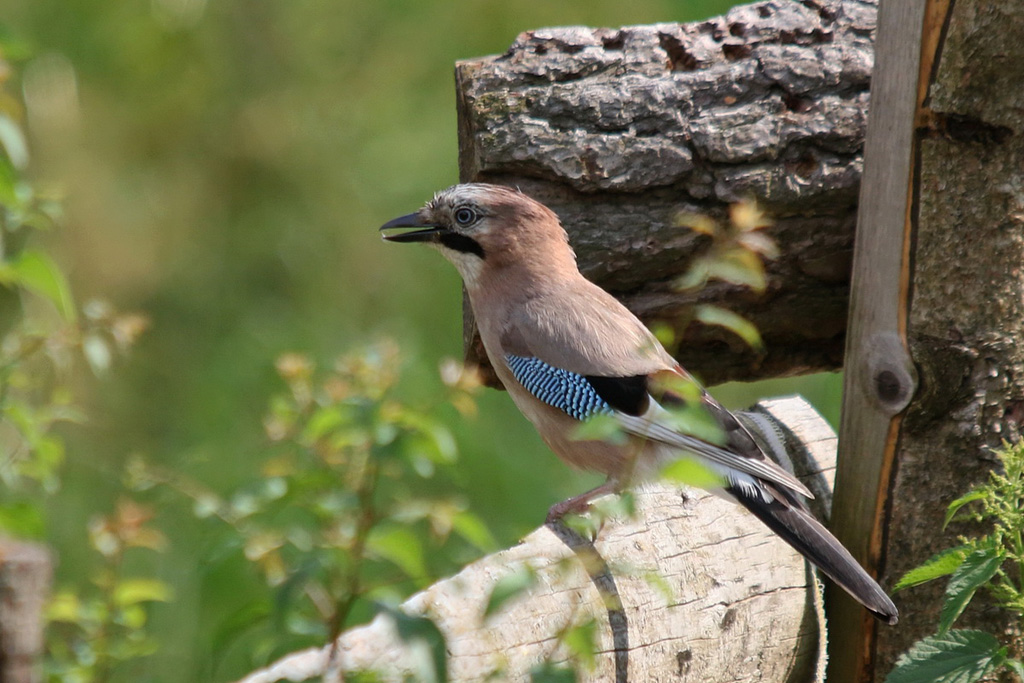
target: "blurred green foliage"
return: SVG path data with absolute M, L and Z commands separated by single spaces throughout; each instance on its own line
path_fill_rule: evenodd
M 0 37 L 0 314 L 0 535 L 47 539 L 46 504 L 61 490 L 66 443 L 56 429 L 61 422 L 81 422 L 71 378 L 75 364 L 87 364 L 97 373 L 107 372 L 115 355 L 126 352 L 147 324 L 142 316 L 117 314 L 107 303 L 91 301 L 80 314 L 63 272 L 40 244 L 39 235 L 58 226 L 60 205 L 25 177 L 30 147 L 24 134 L 20 100 L 11 94 L 10 83 L 18 72 L 18 45 Z M 47 679 L 57 681 L 106 681 L 120 664 L 154 653 L 159 645 L 145 630 L 149 615 L 144 604 L 170 598 L 169 586 L 159 579 L 124 572 L 124 561 L 129 548 L 163 549 L 166 540 L 160 532 L 145 525 L 150 515 L 130 500 L 121 500 L 114 515 L 94 517 L 88 527 L 78 518 L 80 544 L 94 550 L 101 557 L 62 583 L 47 609 Z
M 453 435 L 436 416 L 437 405 L 415 408 L 407 402 L 399 379 L 400 357 L 396 344 L 381 341 L 341 357 L 329 372 L 319 372 L 307 357 L 291 353 L 278 358 L 277 369 L 288 390 L 272 397 L 264 425 L 271 447 L 248 480 L 236 489 L 223 495 L 185 474 L 136 460 L 129 465 L 129 482 L 138 492 L 160 486 L 178 493 L 197 518 L 217 521 L 224 542 L 206 561 L 212 565 L 230 562 L 240 553 L 257 568 L 269 589 L 245 595 L 246 623 L 222 632 L 221 647 L 244 631 L 262 635 L 261 650 L 277 651 L 282 635 L 319 645 L 372 615 L 378 603 L 394 606 L 416 589 L 424 587 L 480 555 L 498 548 L 487 526 L 467 506 L 451 481 L 458 455 Z M 480 385 L 471 372 L 450 373 L 448 390 L 435 399 L 475 411 L 473 395 Z
M 423 405 L 452 394 L 436 370 L 442 357 L 460 355 L 461 293 L 456 273 L 427 250 L 391 250 L 380 245 L 376 227 L 457 180 L 453 61 L 503 51 L 521 30 L 563 24 L 609 25 L 692 20 L 727 10 L 729 0 L 657 0 L 576 2 L 471 0 L 354 2 L 203 0 L 3 0 L 4 56 L 19 63 L 0 108 L 29 138 L 31 187 L 59 187 L 65 214 L 62 231 L 39 232 L 56 217 L 55 194 L 4 194 L 5 221 L 26 217 L 34 235 L 27 261 L 13 261 L 16 229 L 3 232 L 7 269 L 0 278 L 0 327 L 13 324 L 24 300 L 41 309 L 47 335 L 75 324 L 67 349 L 45 344 L 40 354 L 84 354 L 86 364 L 42 358 L 46 370 L 25 372 L 26 382 L 55 376 L 29 422 L 46 428 L 17 438 L 32 441 L 48 464 L 42 470 L 0 476 L 29 478 L 25 496 L 49 489 L 47 508 L 21 531 L 46 537 L 59 552 L 58 585 L 101 577 L 111 563 L 84 529 L 86 519 L 116 519 L 125 483 L 138 484 L 141 473 L 179 473 L 178 486 L 150 486 L 137 495 L 172 552 L 129 547 L 117 557 L 118 577 L 154 577 L 174 600 L 148 600 L 145 631 L 161 645 L 153 655 L 111 675 L 114 681 L 195 681 L 231 679 L 318 637 L 301 629 L 302 619 L 267 620 L 265 597 L 274 561 L 290 567 L 309 559 L 278 523 L 273 487 L 262 489 L 267 451 L 301 445 L 300 456 L 316 462 L 316 431 L 339 426 L 327 403 L 300 407 L 291 378 L 283 395 L 275 360 L 298 349 L 316 366 L 383 335 L 400 341 L 403 405 Z M 442 500 L 458 489 L 465 499 L 445 514 L 473 509 L 504 546 L 541 522 L 550 505 L 598 482 L 558 464 L 503 394 L 486 391 L 475 398 L 480 414 L 470 420 L 465 403 L 431 408 L 430 419 L 449 428 L 463 456 L 449 477 L 419 478 L 423 500 Z M 772 387 L 769 394 L 803 389 L 835 420 L 838 378 Z M 259 502 L 249 537 L 218 516 L 249 495 Z M 436 572 L 483 546 L 480 533 L 445 556 L 425 547 L 422 562 Z M 17 138 L 0 118 L 0 137 L 8 165 L 20 164 Z M 185 481 L 201 486 L 214 517 L 196 516 L 199 499 L 182 496 Z M 150 325 L 114 373 L 102 371 L 140 331 Z M 326 464 L 310 491 L 326 496 L 326 478 L 339 475 Z M 3 299 L 15 276 L 33 298 Z M 328 515 L 310 508 L 314 528 L 326 532 Z M 750 401 L 747 389 L 727 388 L 735 404 Z M 419 521 L 440 538 L 434 511 Z M 369 616 L 370 607 L 355 606 L 349 621 Z M 114 309 L 144 312 L 145 318 L 118 315 Z M 80 301 L 111 300 L 73 307 L 72 289 Z M 21 504 L 15 495 L 2 500 L 4 508 Z M 257 531 L 269 534 L 263 556 Z M 401 560 L 411 572 L 419 556 Z
M 160 641 L 146 630 L 149 614 L 145 604 L 172 600 L 172 592 L 166 582 L 153 578 L 125 574 L 125 560 L 130 549 L 137 548 L 160 551 L 166 548 L 166 538 L 159 530 L 148 525 L 153 512 L 127 499 L 121 499 L 112 515 L 94 517 L 88 528 L 89 543 L 102 558 L 91 574 L 59 588 L 53 596 L 47 611 L 47 652 L 45 664 L 47 680 L 64 683 L 86 683 L 110 680 L 130 664 L 159 650 Z

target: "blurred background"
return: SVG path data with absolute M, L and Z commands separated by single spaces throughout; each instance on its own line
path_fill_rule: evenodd
M 458 181 L 453 65 L 456 60 L 503 52 L 523 30 L 559 25 L 611 26 L 695 20 L 727 11 L 729 0 L 558 1 L 288 0 L 0 0 L 0 24 L 9 40 L 24 47 L 22 82 L 32 157 L 31 180 L 62 195 L 65 217 L 48 244 L 81 305 L 96 300 L 146 316 L 150 324 L 127 357 L 108 373 L 83 372 L 76 391 L 86 421 L 63 429 L 68 451 L 61 486 L 47 501 L 46 536 L 58 553 L 57 584 L 73 582 L 90 560 L 82 524 L 95 514 L 109 514 L 119 498 L 125 463 L 134 456 L 180 471 L 216 490 L 228 490 L 254 475 L 254 461 L 268 449 L 263 422 L 270 396 L 282 388 L 274 363 L 282 353 L 298 351 L 324 367 L 353 347 L 384 337 L 394 339 L 403 351 L 403 389 L 414 402 L 444 393 L 437 366 L 446 357 L 461 357 L 461 288 L 455 271 L 430 250 L 384 245 L 376 229 L 389 218 L 413 211 L 436 191 Z M 241 560 L 209 563 L 222 539 L 180 507 L 166 506 L 155 513 L 172 550 L 131 560 L 173 587 L 174 600 L 153 605 L 150 628 L 160 648 L 115 680 L 156 681 L 231 680 L 295 647 L 311 644 L 300 639 L 247 638 L 242 627 L 246 591 L 262 590 L 262 579 Z M 462 454 L 456 484 L 504 547 L 542 523 L 548 505 L 595 485 L 594 478 L 571 472 L 552 456 L 503 393 L 481 392 L 477 418 L 445 413 Z M 716 390 L 730 406 L 749 404 L 760 396 L 800 391 L 835 422 L 840 382 L 836 375 Z

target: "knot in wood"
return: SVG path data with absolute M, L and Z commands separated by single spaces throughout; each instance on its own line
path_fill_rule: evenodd
M 902 392 L 899 379 L 895 373 L 888 369 L 880 371 L 874 378 L 875 384 L 875 390 L 878 396 L 883 402 L 890 403 L 894 401 L 898 401 Z
M 898 334 L 887 332 L 872 336 L 867 355 L 867 380 L 865 387 L 870 398 L 886 415 L 894 415 L 906 408 L 915 393 L 918 383 L 916 369 L 902 340 Z

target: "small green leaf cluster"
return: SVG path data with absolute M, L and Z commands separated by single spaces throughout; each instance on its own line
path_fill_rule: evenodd
M 23 123 L 24 110 L 17 93 L 21 62 L 29 58 L 30 50 L 0 31 L 0 534 L 42 540 L 46 531 L 44 510 L 49 497 L 61 487 L 66 444 L 57 431 L 58 424 L 83 422 L 71 386 L 71 371 L 84 360 L 96 373 L 107 370 L 116 356 L 125 353 L 148 324 L 144 316 L 119 314 L 102 302 L 92 302 L 79 311 L 64 273 L 45 249 L 44 237 L 59 227 L 62 207 L 58 193 L 44 190 L 27 178 L 30 150 Z M 58 588 L 47 609 L 45 673 L 50 681 L 105 681 L 117 666 L 154 652 L 156 645 L 146 631 L 149 603 L 170 600 L 170 592 L 163 582 L 123 570 L 125 557 L 143 551 L 164 549 L 164 536 L 148 526 L 149 512 L 125 499 L 110 516 L 94 518 L 89 527 L 89 544 L 96 556 L 95 569 L 82 569 L 71 584 Z
M 776 258 L 779 252 L 777 245 L 763 230 L 772 225 L 754 201 L 743 201 L 730 206 L 729 222 L 719 222 L 707 216 L 686 214 L 679 217 L 679 224 L 710 238 L 711 243 L 707 250 L 695 258 L 686 272 L 675 284 L 680 290 L 696 290 L 705 286 L 711 279 L 751 289 L 756 293 L 762 293 L 767 289 L 768 281 L 764 261 Z M 693 318 L 705 324 L 720 326 L 734 333 L 755 350 L 763 349 L 763 342 L 756 325 L 734 312 L 712 304 L 698 304 L 695 308 Z
M 147 523 L 153 518 L 150 509 L 123 498 L 112 515 L 93 519 L 89 527 L 90 546 L 101 558 L 98 568 L 73 587 L 64 587 L 54 594 L 47 609 L 48 633 L 48 653 L 45 664 L 47 680 L 76 683 L 106 681 L 120 665 L 156 652 L 159 644 L 147 633 L 148 603 L 169 601 L 173 598 L 167 584 L 157 579 L 130 574 L 125 568 L 126 556 L 141 550 L 163 551 L 167 544 L 165 536 Z
M 228 494 L 217 493 L 183 475 L 155 468 L 136 460 L 131 478 L 138 489 L 165 484 L 191 500 L 194 515 L 225 524 L 231 542 L 258 570 L 273 597 L 253 597 L 265 607 L 254 605 L 250 613 L 262 615 L 292 636 L 306 639 L 310 644 L 331 641 L 347 627 L 406 597 L 464 562 L 497 548 L 490 530 L 461 497 L 450 495 L 458 453 L 455 439 L 436 415 L 438 406 L 416 407 L 404 398 L 399 382 L 400 354 L 396 344 L 384 340 L 348 354 L 323 372 L 307 357 L 293 352 L 279 357 L 276 368 L 285 390 L 270 399 L 264 425 L 271 447 L 256 479 Z M 472 396 L 479 383 L 473 374 L 444 365 L 441 374 L 449 388 L 449 401 L 462 411 L 472 411 Z
M 44 530 L 39 501 L 60 486 L 60 468 L 65 456 L 65 444 L 53 431 L 61 422 L 81 422 L 83 416 L 74 406 L 68 375 L 82 356 L 97 371 L 107 370 L 116 354 L 126 352 L 146 326 L 146 318 L 135 314 L 118 314 L 103 302 L 92 302 L 79 312 L 64 274 L 39 241 L 57 228 L 62 217 L 60 198 L 57 192 L 43 190 L 28 179 L 29 147 L 22 120 L 24 112 L 20 99 L 15 95 L 20 63 L 30 55 L 26 47 L 0 34 L 0 485 L 5 493 L 0 504 L 0 531 L 22 537 L 41 538 Z
M 901 590 L 943 577 L 949 577 L 936 633 L 918 642 L 900 657 L 885 683 L 973 683 L 1004 667 L 1024 677 L 1024 664 L 1008 656 L 1008 649 L 993 635 L 979 630 L 953 629 L 953 625 L 979 590 L 985 588 L 999 606 L 1024 617 L 1024 588 L 1021 584 L 1024 566 L 1024 444 L 1004 445 L 997 453 L 1003 471 L 992 471 L 987 482 L 948 505 L 945 524 L 957 519 L 990 524 L 990 531 L 981 537 L 961 538 L 962 544 L 943 551 L 903 576 L 894 588 Z

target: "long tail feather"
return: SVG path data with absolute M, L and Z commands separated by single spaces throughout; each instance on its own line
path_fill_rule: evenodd
M 893 626 L 898 620 L 898 611 L 892 601 L 877 583 L 867 573 L 840 542 L 799 503 L 787 500 L 775 491 L 770 492 L 776 495 L 770 500 L 748 486 L 730 486 L 727 492 L 784 540 L 870 611 L 879 619 Z

